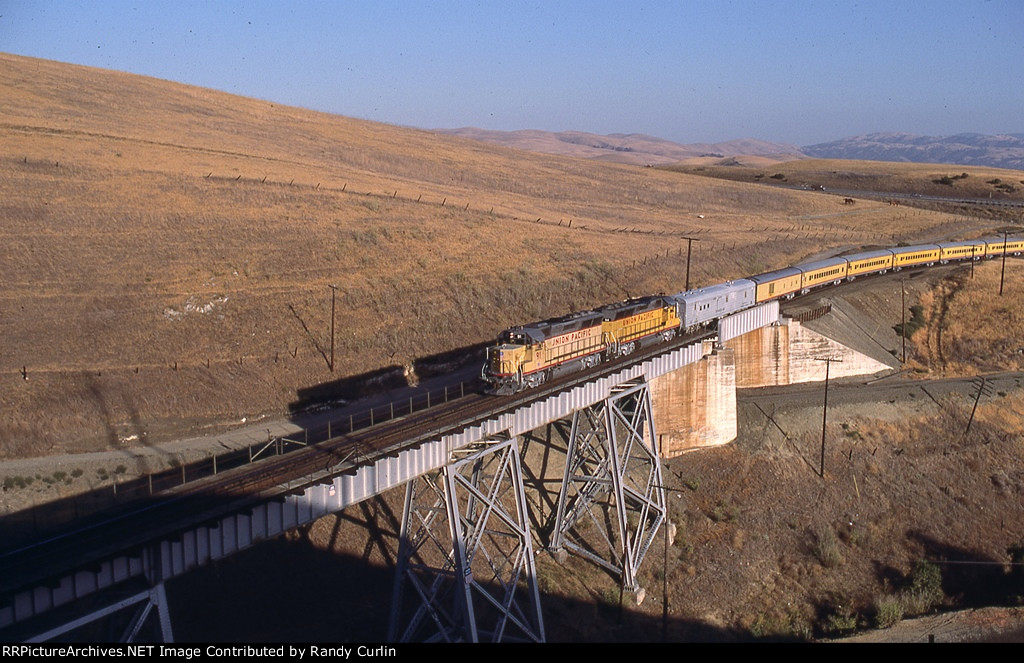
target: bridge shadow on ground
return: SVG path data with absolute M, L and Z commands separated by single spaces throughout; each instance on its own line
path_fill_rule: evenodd
M 396 489 L 215 563 L 168 580 L 167 589 L 175 638 L 182 642 L 383 642 L 388 638 L 403 490 Z M 749 630 L 679 616 L 702 608 L 675 604 L 671 592 L 665 597 L 656 574 L 644 583 L 649 591 L 643 608 L 635 606 L 633 595 L 620 593 L 615 577 L 587 561 L 571 556 L 563 563 L 542 551 L 537 557 L 545 628 L 548 642 L 740 642 L 788 639 L 784 637 L 758 638 Z M 946 601 L 935 604 L 938 609 L 952 603 L 956 608 L 1018 604 L 1024 594 L 1024 573 L 1018 565 L 1007 570 L 1006 562 L 957 547 L 916 531 L 906 535 L 922 545 L 924 559 L 933 560 Z M 875 571 L 895 592 L 910 591 L 919 581 L 911 574 L 880 564 Z M 107 640 L 118 628 L 100 624 L 72 635 L 75 641 Z M 198 495 L 192 506 L 199 510 L 215 506 L 219 497 Z M 645 563 L 648 573 L 662 564 L 656 545 Z M 819 623 L 824 623 L 836 607 L 822 603 L 819 607 Z M 1024 561 L 1024 550 L 1010 550 L 1014 562 Z M 406 588 L 406 602 L 413 602 L 411 589 Z M 158 637 L 156 630 L 143 633 L 143 637 Z M 663 612 L 666 600 L 671 610 Z
M 906 534 L 907 539 L 919 543 L 923 549 L 921 559 L 907 572 L 879 562 L 875 562 L 875 571 L 880 583 L 892 589 L 883 601 L 904 606 L 911 611 L 901 615 L 907 618 L 949 610 L 963 610 L 977 608 L 1017 606 L 1024 600 L 1024 545 L 1007 549 L 1013 564 L 1008 565 L 1005 561 L 942 542 L 927 534 L 911 531 Z M 837 615 L 843 614 L 844 608 L 836 602 L 825 600 L 815 605 L 819 624 L 829 623 Z M 863 614 L 869 620 L 877 620 L 877 614 Z M 877 612 L 882 609 L 877 602 L 873 609 Z
M 176 579 L 167 586 L 176 640 L 199 642 L 386 642 L 391 609 L 400 511 L 380 497 L 302 529 Z M 618 605 L 619 594 L 610 578 L 601 578 L 601 585 L 586 589 L 592 597 L 573 597 L 555 590 L 542 592 L 541 601 L 547 642 L 735 642 L 755 640 L 748 632 L 713 626 L 694 620 L 673 618 L 663 621 L 659 608 L 656 616 Z M 564 565 L 567 573 L 575 566 L 588 563 L 571 557 Z M 412 590 L 407 587 L 404 602 L 412 601 Z M 632 604 L 632 595 L 624 595 L 623 605 Z
M 1019 605 L 1024 598 L 1024 569 L 1021 565 L 1024 560 L 1024 548 L 1018 546 L 1007 551 L 1016 565 L 1007 567 L 1006 562 L 941 542 L 930 536 L 919 532 L 909 532 L 907 538 L 919 542 L 925 550 L 924 558 L 935 562 L 941 573 L 941 587 L 944 594 L 955 602 L 961 608 L 1014 605 Z

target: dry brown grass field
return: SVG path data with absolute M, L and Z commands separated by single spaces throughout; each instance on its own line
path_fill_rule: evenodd
M 969 271 L 959 272 L 945 279 L 934 289 L 924 295 L 920 303 L 927 324 L 913 334 L 912 340 L 915 348 L 913 365 L 921 373 L 930 375 L 959 376 L 1024 369 L 1024 294 L 1019 285 L 1024 279 L 1024 264 L 1017 260 L 1008 260 L 1005 265 L 1005 274 L 1000 260 L 994 260 L 981 265 L 971 278 Z M 1001 279 L 1004 283 L 1003 294 L 999 295 Z
M 827 189 L 841 189 L 916 194 L 957 198 L 990 198 L 994 200 L 1024 200 L 1024 172 L 997 168 L 941 164 L 905 163 L 846 160 L 806 159 L 772 163 L 741 159 L 736 165 L 692 164 L 662 167 L 675 172 L 700 175 L 734 181 L 786 184 L 800 186 L 823 186 Z
M 664 171 L 520 152 L 421 131 L 315 112 L 137 76 L 0 54 L 0 383 L 0 459 L 138 445 L 288 410 L 299 389 L 489 340 L 507 326 L 635 295 L 683 288 L 685 236 L 695 237 L 694 283 L 707 284 L 792 263 L 827 250 L 975 235 L 989 227 L 983 220 L 864 201 L 853 210 L 836 197 Z M 337 370 L 328 371 L 331 283 L 338 286 Z

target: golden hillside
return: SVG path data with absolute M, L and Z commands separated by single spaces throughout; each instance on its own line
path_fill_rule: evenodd
M 303 110 L 144 77 L 0 54 L 0 220 L 0 409 L 0 458 L 131 445 L 182 434 L 198 425 L 284 412 L 302 388 L 486 341 L 507 326 L 652 291 L 679 291 L 684 283 L 683 236 L 697 236 L 693 282 L 705 284 L 784 265 L 828 249 L 972 234 L 981 223 L 865 201 L 852 210 L 837 197 L 657 170 L 528 153 L 427 132 Z M 337 367 L 329 372 L 330 284 L 338 285 Z

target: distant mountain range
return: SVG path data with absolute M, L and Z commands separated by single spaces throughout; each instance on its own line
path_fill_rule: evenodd
M 978 165 L 1020 170 L 1024 169 L 1024 134 L 987 135 L 974 133 L 966 133 L 949 136 L 925 136 L 902 133 L 874 133 L 800 148 L 808 157 L 874 160 L 879 161 L 955 164 L 960 165 Z
M 990 135 L 967 133 L 950 136 L 928 136 L 891 132 L 850 137 L 831 142 L 802 147 L 753 139 L 742 139 L 718 143 L 683 144 L 642 134 L 619 134 L 601 135 L 575 131 L 553 132 L 535 130 L 497 131 L 472 128 L 435 130 L 439 132 L 524 150 L 638 165 L 662 165 L 680 162 L 751 165 L 805 158 L 818 158 L 974 165 L 1024 170 L 1024 134 Z
M 575 131 L 553 132 L 535 130 L 497 131 L 472 128 L 438 129 L 439 132 L 524 150 L 637 165 L 662 165 L 695 160 L 719 160 L 732 157 L 757 157 L 777 161 L 806 158 L 796 146 L 751 139 L 743 139 L 711 144 L 682 144 L 642 134 L 621 134 L 601 135 Z

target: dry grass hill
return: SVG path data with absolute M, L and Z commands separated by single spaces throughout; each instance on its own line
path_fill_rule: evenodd
M 506 326 L 638 294 L 682 289 L 684 236 L 697 237 L 694 272 L 698 286 L 787 264 L 828 249 L 978 233 L 978 223 L 951 215 L 866 203 L 852 210 L 835 197 L 643 168 L 523 152 L 433 133 L 303 110 L 149 78 L 10 55 L 0 55 L 0 221 L 0 409 L 0 457 L 9 458 L 136 445 L 269 414 L 285 413 L 301 388 L 389 367 L 411 368 L 419 358 L 488 341 Z M 331 284 L 338 285 L 337 370 L 328 371 Z
M 436 130 L 444 133 L 518 149 L 616 163 L 644 166 L 666 165 L 678 163 L 715 163 L 727 158 L 742 158 L 745 163 L 771 163 L 806 158 L 796 146 L 749 139 L 742 139 L 712 144 L 680 144 L 668 140 L 640 134 L 621 134 L 601 135 L 576 131 L 553 132 L 536 130 L 500 131 L 464 127 L 466 128 Z
M 946 164 L 902 163 L 832 159 L 803 159 L 780 163 L 738 164 L 731 161 L 727 163 L 681 164 L 664 167 L 674 172 L 693 174 L 739 182 L 765 183 L 812 188 L 821 186 L 830 189 L 928 196 L 958 199 L 987 199 L 995 201 L 1024 201 L 1024 178 L 1021 171 L 990 167 L 966 167 Z M 1019 209 L 1006 214 L 1006 220 L 1021 222 Z M 975 207 L 960 209 L 973 215 L 986 212 Z M 956 209 L 955 206 L 944 205 L 945 209 Z

